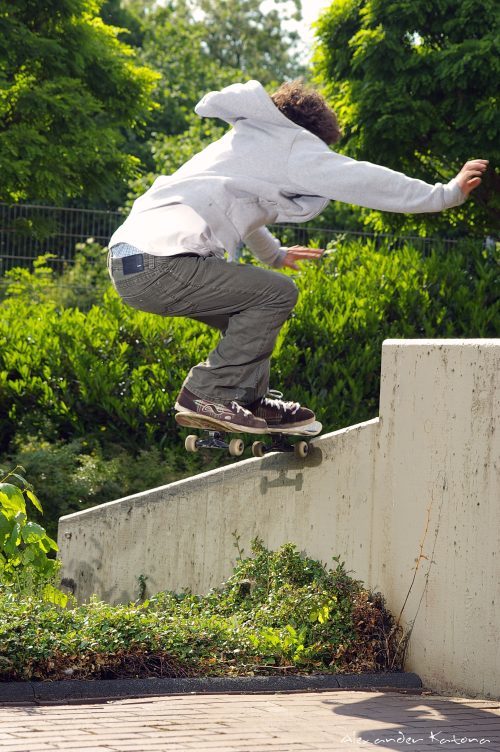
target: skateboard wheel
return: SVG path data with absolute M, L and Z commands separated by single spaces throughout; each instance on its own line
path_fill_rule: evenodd
M 295 456 L 300 458 L 304 458 L 308 455 L 309 451 L 309 446 L 308 442 L 304 441 L 298 441 L 294 446 L 294 452 Z
M 185 440 L 185 447 L 186 451 L 191 452 L 197 452 L 198 450 L 197 441 L 198 443 L 198 436 L 194 435 L 188 435 Z
M 229 443 L 229 454 L 232 456 L 241 456 L 244 451 L 244 444 L 243 440 L 239 439 L 232 439 Z
M 255 441 L 252 445 L 252 453 L 254 457 L 263 457 L 265 454 L 265 446 L 263 442 L 261 441 Z

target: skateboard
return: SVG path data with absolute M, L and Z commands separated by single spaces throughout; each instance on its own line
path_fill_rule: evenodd
M 200 416 L 194 416 L 188 413 L 179 412 L 175 416 L 176 421 L 180 426 L 199 428 L 206 435 L 203 439 L 196 435 L 188 435 L 185 440 L 185 449 L 189 452 L 196 452 L 203 448 L 227 450 L 231 456 L 237 457 L 243 454 L 245 447 L 244 441 L 240 438 L 225 439 L 228 433 L 245 433 L 232 430 L 225 431 L 222 427 L 214 427 L 209 418 L 204 418 Z M 274 430 L 262 433 L 270 437 L 270 442 L 254 441 L 252 445 L 252 453 L 254 457 L 263 457 L 270 452 L 293 452 L 296 457 L 305 458 L 309 452 L 309 440 L 319 435 L 322 430 L 322 424 L 316 421 L 308 425 L 292 429 Z M 289 437 L 298 437 L 302 440 L 291 442 Z

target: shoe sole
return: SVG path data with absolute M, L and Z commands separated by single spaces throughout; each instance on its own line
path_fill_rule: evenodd
M 270 426 L 265 433 L 272 434 L 281 434 L 295 436 L 315 436 L 321 433 L 323 427 L 319 421 L 315 420 L 305 423 L 295 424 L 278 427 Z
M 237 433 L 264 434 L 268 432 L 267 425 L 259 428 L 246 426 L 226 421 L 220 421 L 214 418 L 207 417 L 181 409 L 182 410 L 175 415 L 175 419 L 178 424 L 185 427 L 190 427 L 211 430 L 218 430 L 227 433 Z

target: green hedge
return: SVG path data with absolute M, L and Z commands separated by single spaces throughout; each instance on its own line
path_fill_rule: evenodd
M 196 321 L 156 317 L 125 307 L 107 281 L 103 252 L 90 245 L 80 249 L 78 265 L 56 279 L 42 258 L 32 273 L 20 269 L 9 274 L 0 309 L 0 454 L 2 463 L 22 464 L 37 487 L 46 510 L 47 528 L 52 533 L 60 514 L 179 478 L 230 460 L 220 453 L 188 455 L 183 450 L 183 432 L 174 423 L 173 406 L 181 382 L 191 366 L 204 358 L 219 336 Z M 409 245 L 400 249 L 376 248 L 374 242 L 345 240 L 337 243 L 320 263 L 307 266 L 295 277 L 301 293 L 296 309 L 282 331 L 274 354 L 271 386 L 313 408 L 328 431 L 374 417 L 377 413 L 381 344 L 386 337 L 497 337 L 500 329 L 498 256 L 477 243 L 462 243 L 446 250 L 437 246 L 426 258 Z
M 328 429 L 349 425 L 377 416 L 380 380 L 381 344 L 386 338 L 437 338 L 498 336 L 500 329 L 500 311 L 498 288 L 500 282 L 497 251 L 486 252 L 478 243 L 461 243 L 447 250 L 437 244 L 426 257 L 409 245 L 393 251 L 386 247 L 376 249 L 374 241 L 338 243 L 324 263 L 308 267 L 300 276 L 301 295 L 292 319 L 283 333 L 274 360 L 274 380 L 284 391 L 313 408 Z

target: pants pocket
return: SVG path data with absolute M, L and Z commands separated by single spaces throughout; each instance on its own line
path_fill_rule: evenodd
M 196 309 L 190 298 L 190 290 L 182 281 L 171 275 L 168 271 L 164 270 L 146 280 L 135 280 L 133 285 L 128 284 L 124 285 L 119 281 L 115 283 L 117 291 L 124 303 L 135 309 L 164 316 L 187 316 Z

